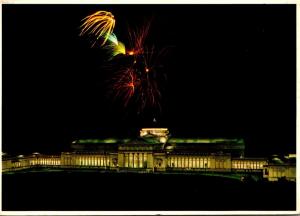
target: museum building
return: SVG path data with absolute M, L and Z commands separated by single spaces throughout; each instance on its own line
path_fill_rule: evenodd
M 243 139 L 187 139 L 171 137 L 167 128 L 142 128 L 139 137 L 135 139 L 117 139 L 113 138 L 103 139 L 82 139 L 76 140 L 71 143 L 71 151 L 67 152 L 63 152 L 59 155 L 46 155 L 37 153 L 27 156 L 10 157 L 6 155 L 2 155 L 2 172 L 35 167 L 70 168 L 85 168 L 103 170 L 107 170 L 122 172 L 203 172 L 240 173 L 255 172 L 271 181 L 275 181 L 283 177 L 289 180 L 295 181 L 296 177 L 296 168 L 295 155 L 288 156 L 284 162 L 279 159 L 274 161 L 268 161 L 267 158 L 247 158 L 244 153 L 245 149 L 245 144 Z

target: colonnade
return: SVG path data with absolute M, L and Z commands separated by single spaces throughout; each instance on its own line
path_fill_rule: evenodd
M 29 165 L 28 161 L 24 160 L 22 161 L 20 161 L 12 163 L 12 167 L 15 168 L 25 168 L 29 167 Z
M 127 153 L 123 153 L 124 163 L 123 163 L 125 167 L 132 168 L 146 168 L 147 166 L 147 162 L 148 156 L 147 158 L 147 153 L 139 152 L 129 152 Z
M 218 160 L 220 159 L 216 159 L 215 162 L 215 168 L 218 169 L 224 169 L 228 168 L 227 169 L 231 167 L 226 166 L 225 161 L 224 159 Z
M 55 156 L 46 156 L 24 158 L 17 161 L 9 161 L 3 162 L 4 169 L 17 168 L 24 168 L 37 165 L 42 166 L 58 166 L 62 165 L 67 166 L 106 167 L 110 167 L 117 166 L 117 155 L 113 156 L 109 154 L 65 154 L 67 155 Z M 166 155 L 166 167 L 172 168 L 205 169 L 224 169 L 228 168 L 244 170 L 249 169 L 257 170 L 262 169 L 264 165 L 268 165 L 266 160 L 246 159 L 232 159 L 230 165 L 230 160 L 222 157 L 203 156 L 187 155 Z M 151 168 L 152 160 L 149 156 L 150 152 L 118 152 L 123 155 L 120 157 L 119 166 L 127 168 Z M 279 173 L 281 176 L 280 171 L 273 171 Z
M 179 168 L 210 168 L 211 164 L 211 161 L 209 157 L 203 157 L 185 156 L 170 156 L 172 157 L 168 157 L 167 162 L 168 167 Z
M 265 171 L 264 176 L 268 178 L 270 182 L 271 181 L 276 181 L 280 178 L 284 177 L 291 180 L 296 181 L 296 167 L 292 165 L 284 165 L 286 166 L 278 165 L 269 166 L 267 171 Z
M 263 169 L 263 166 L 267 164 L 266 161 L 249 160 L 232 160 L 232 169 Z
M 105 167 L 110 166 L 110 159 L 109 155 L 76 155 L 75 157 L 74 155 L 75 165 L 84 166 L 96 166 Z
M 36 165 L 53 166 L 58 166 L 62 163 L 59 162 L 61 162 L 60 158 L 56 157 L 50 158 L 45 157 L 41 157 L 39 158 L 34 158 L 30 160 L 30 165 L 32 166 Z

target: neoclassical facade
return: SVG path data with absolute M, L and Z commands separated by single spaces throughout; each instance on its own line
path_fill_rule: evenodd
M 117 139 L 113 138 L 103 139 L 82 139 L 73 141 L 71 145 L 71 151 L 67 152 L 63 152 L 59 155 L 47 155 L 36 153 L 26 156 L 20 155 L 17 157 L 2 156 L 2 172 L 31 168 L 35 167 L 67 168 L 106 170 L 121 172 L 207 172 L 230 173 L 256 173 L 271 181 L 275 181 L 283 177 L 289 180 L 295 181 L 296 177 L 295 155 L 287 156 L 287 160 L 276 163 L 273 161 L 269 161 L 265 158 L 248 158 L 244 156 L 245 144 L 243 139 L 187 139 L 171 137 L 167 128 L 144 128 L 140 130 L 140 136 L 135 139 Z

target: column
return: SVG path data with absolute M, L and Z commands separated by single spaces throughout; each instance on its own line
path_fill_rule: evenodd
M 189 166 L 189 160 L 188 156 L 186 156 L 184 157 L 185 161 L 185 168 L 188 168 Z
M 183 168 L 184 166 L 184 157 L 182 156 L 180 156 L 180 167 Z
M 207 158 L 207 168 L 210 169 L 211 167 L 211 160 L 209 156 Z
M 143 153 L 141 153 L 140 152 L 139 157 L 140 168 L 143 168 Z
M 124 153 L 124 166 L 127 167 L 128 167 L 128 153 Z
M 133 167 L 133 154 L 131 153 L 129 153 L 129 166 L 130 168 Z
M 127 153 L 128 157 L 127 155 L 128 163 L 128 167 L 131 167 L 131 155 L 132 157 L 131 153 Z
M 132 153 L 132 167 L 135 168 L 135 162 L 136 160 L 135 153 Z
M 137 153 L 133 153 L 133 167 L 135 168 L 139 167 L 137 165 Z
M 131 153 L 132 157 L 131 155 L 131 167 L 134 168 L 135 167 L 134 164 L 134 159 L 135 159 L 134 155 L 135 157 L 134 153 Z

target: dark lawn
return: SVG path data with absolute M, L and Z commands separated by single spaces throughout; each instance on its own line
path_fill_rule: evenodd
M 134 174 L 83 172 L 30 172 L 24 173 L 6 174 L 2 175 L 2 206 L 3 210 L 28 210 L 32 211 L 37 210 L 78 210 L 167 210 L 282 210 L 295 210 L 296 206 L 296 184 L 291 182 L 289 183 L 279 182 L 275 183 L 267 182 L 259 182 L 245 183 L 237 180 L 207 176 L 191 175 L 165 174 Z

